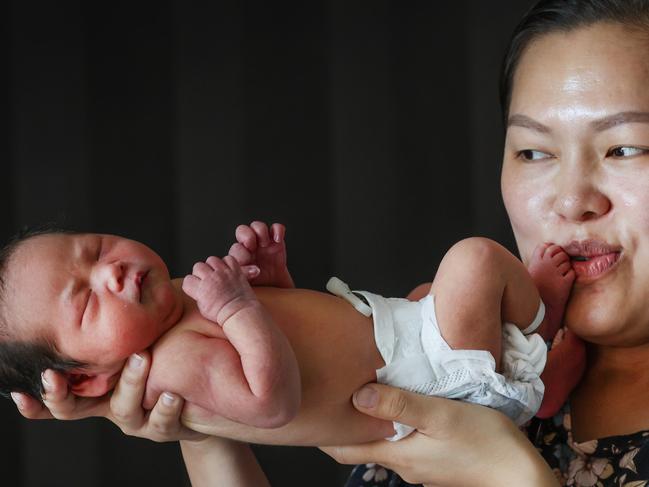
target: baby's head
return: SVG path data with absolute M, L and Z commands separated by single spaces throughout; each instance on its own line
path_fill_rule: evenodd
M 0 392 L 6 394 L 13 391 L 26 392 L 37 398 L 41 395 L 41 372 L 50 367 L 67 375 L 72 392 L 81 396 L 100 396 L 114 387 L 125 360 L 132 354 L 145 349 L 180 319 L 183 309 L 181 292 L 171 281 L 166 265 L 156 253 L 141 243 L 116 236 L 53 231 L 28 235 L 14 240 L 0 253 Z

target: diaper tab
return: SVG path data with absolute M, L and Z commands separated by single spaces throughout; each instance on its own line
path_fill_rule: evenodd
M 346 300 L 358 311 L 365 316 L 368 317 L 372 316 L 372 308 L 365 303 L 351 291 L 348 285 L 337 277 L 331 277 L 326 285 L 326 289 L 331 293 Z

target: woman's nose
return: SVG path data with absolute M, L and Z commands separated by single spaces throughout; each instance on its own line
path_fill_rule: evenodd
M 598 187 L 592 168 L 584 167 L 572 167 L 559 172 L 557 184 L 558 189 L 553 208 L 556 214 L 566 220 L 581 223 L 599 218 L 607 214 L 611 208 L 611 202 L 607 195 Z

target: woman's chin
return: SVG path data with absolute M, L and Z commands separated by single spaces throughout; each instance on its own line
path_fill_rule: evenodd
M 604 300 L 601 294 L 596 298 L 582 292 L 575 292 L 571 298 L 564 317 L 564 324 L 579 337 L 590 343 L 605 345 L 620 345 L 624 335 L 624 318 L 617 310 L 623 309 L 613 303 L 612 296 L 608 296 Z

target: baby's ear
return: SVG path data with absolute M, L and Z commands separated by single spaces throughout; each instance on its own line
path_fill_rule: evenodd
M 83 397 L 99 397 L 104 395 L 114 387 L 116 380 L 118 374 L 111 373 L 107 372 L 103 373 L 84 373 L 71 371 L 66 373 L 70 389 L 75 395 Z

